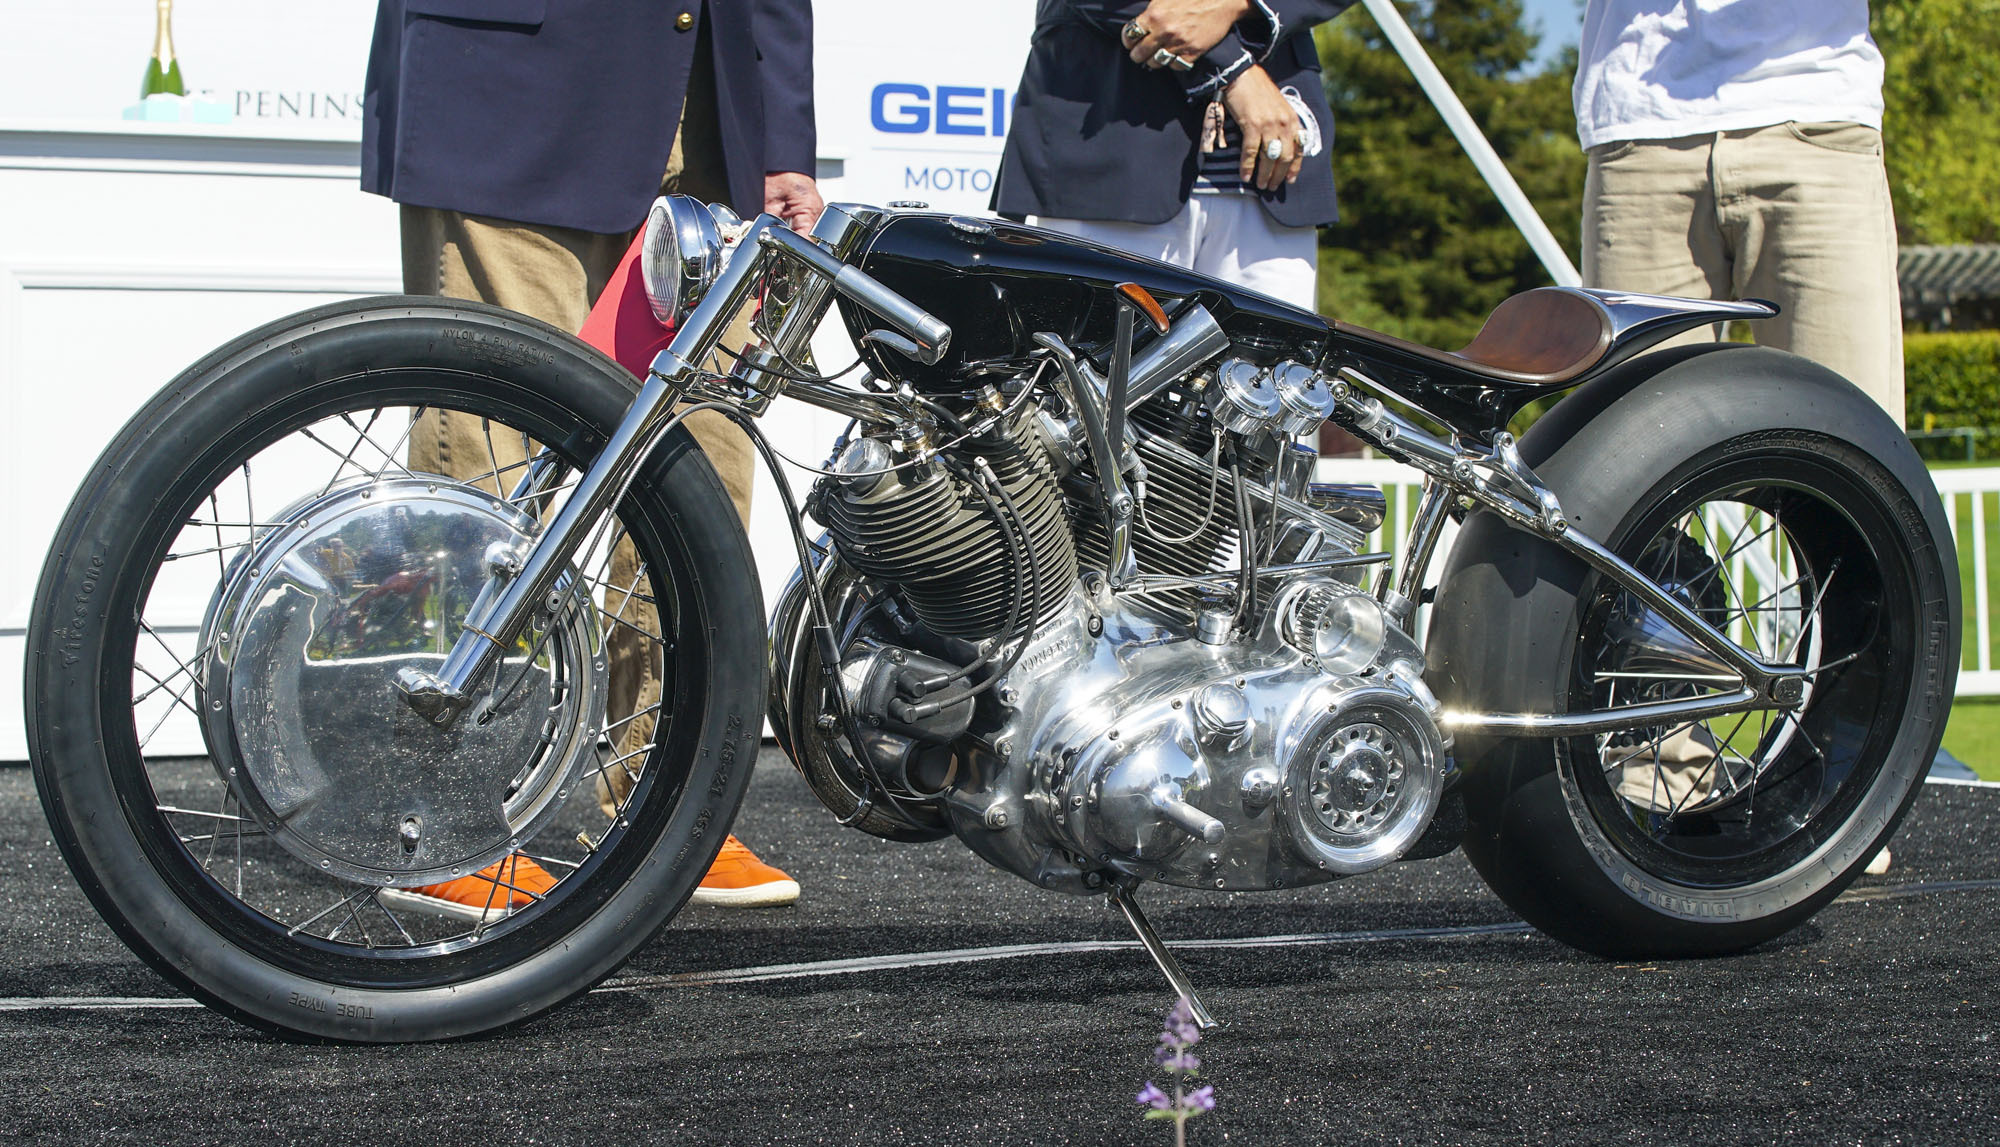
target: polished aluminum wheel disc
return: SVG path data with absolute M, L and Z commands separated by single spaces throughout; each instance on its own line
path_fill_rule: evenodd
M 394 683 L 401 668 L 437 671 L 458 636 L 467 612 L 494 574 L 526 550 L 535 522 L 525 511 L 483 491 L 439 478 L 417 476 L 357 483 L 292 509 L 232 569 L 208 611 L 201 637 L 205 732 L 213 760 L 253 821 L 292 854 L 326 873 L 368 884 L 409 887 L 468 875 L 522 847 L 566 801 L 594 747 L 605 704 L 605 658 L 592 607 L 562 593 L 559 617 L 544 617 L 515 643 L 465 719 L 442 731 L 411 709 Z

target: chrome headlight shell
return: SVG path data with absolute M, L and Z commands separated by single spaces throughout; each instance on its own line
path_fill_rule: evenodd
M 720 273 L 723 263 L 723 243 L 715 221 L 708 208 L 692 197 L 678 195 L 658 197 L 652 206 L 644 228 L 640 260 L 644 286 L 653 313 L 661 323 L 677 327 L 701 300 Z

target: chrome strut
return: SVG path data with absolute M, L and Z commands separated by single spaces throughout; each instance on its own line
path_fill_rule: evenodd
M 1165 945 L 1144 915 L 1129 889 L 1114 883 L 1108 886 L 1107 897 L 1119 909 L 1151 957 L 1179 996 L 1187 1000 L 1192 1017 L 1199 1028 L 1209 1030 L 1222 1026 L 1212 1016 L 1201 1001 L 1191 981 L 1172 953 Z

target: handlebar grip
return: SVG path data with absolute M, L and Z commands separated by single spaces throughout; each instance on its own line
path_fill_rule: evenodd
M 952 332 L 949 326 L 857 268 L 842 262 L 812 241 L 786 229 L 774 227 L 764 231 L 759 241 L 778 247 L 831 280 L 837 292 L 883 319 L 913 342 L 918 352 L 914 357 L 925 365 L 934 365 L 948 350 Z
M 948 325 L 851 265 L 843 265 L 834 280 L 836 290 L 860 305 L 874 312 L 911 339 L 919 349 L 918 360 L 927 366 L 937 363 L 948 349 L 953 332 Z

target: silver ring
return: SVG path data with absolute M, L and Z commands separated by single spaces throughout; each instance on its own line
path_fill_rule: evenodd
M 1121 30 L 1121 38 L 1128 48 L 1144 39 L 1149 33 L 1138 21 L 1134 20 L 1124 24 Z
M 1164 47 L 1155 51 L 1150 61 L 1154 68 L 1165 67 L 1175 62 L 1179 57 Z
M 1277 138 L 1267 139 L 1263 147 L 1263 154 L 1266 159 L 1276 161 L 1283 157 L 1285 149 L 1283 142 Z

